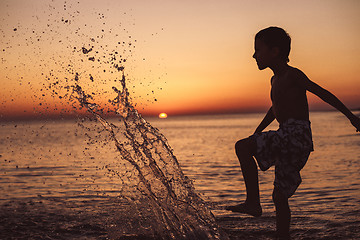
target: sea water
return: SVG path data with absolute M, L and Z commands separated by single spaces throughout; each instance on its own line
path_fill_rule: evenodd
M 155 223 L 151 212 L 153 207 L 150 200 L 138 194 L 137 177 L 134 169 L 128 172 L 125 178 L 117 175 L 129 167 L 120 156 L 113 142 L 95 137 L 99 131 L 90 132 L 71 120 L 16 122 L 3 122 L 1 126 L 0 168 L 1 208 L 1 239 L 18 238 L 47 239 L 73 239 L 77 238 L 90 239 L 151 239 L 162 231 Z M 244 114 L 242 115 L 229 115 L 170 117 L 166 119 L 149 118 L 148 121 L 162 132 L 172 147 L 183 172 L 193 183 L 196 194 L 200 195 L 206 208 L 214 214 L 215 224 L 211 227 L 218 228 L 232 239 L 272 239 L 275 227 L 275 215 L 271 197 L 274 175 L 274 169 L 259 173 L 261 200 L 264 211 L 263 217 L 254 218 L 225 211 L 224 206 L 239 203 L 245 199 L 245 190 L 239 166 L 234 150 L 234 144 L 238 139 L 248 136 L 262 119 L 263 114 Z M 313 112 L 311 118 L 315 148 L 302 172 L 303 181 L 296 193 L 290 200 L 292 215 L 291 233 L 294 239 L 355 239 L 359 237 L 360 215 L 360 153 L 359 149 L 360 137 L 354 130 L 345 117 L 335 112 Z M 83 122 L 90 129 L 97 129 L 102 126 L 97 122 Z M 134 181 L 134 184 L 125 183 L 126 179 Z M 278 126 L 274 123 L 269 127 L 274 129 Z M 188 219 L 190 226 L 195 219 Z M 164 234 L 168 239 L 172 236 Z M 206 215 L 210 220 L 212 215 Z M 168 202 L 170 208 L 172 203 Z

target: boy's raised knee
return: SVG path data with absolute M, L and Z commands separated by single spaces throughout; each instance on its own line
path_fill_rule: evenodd
M 235 151 L 237 155 L 237 156 L 242 155 L 245 151 L 246 153 L 246 144 L 245 139 L 244 139 L 237 141 L 235 144 Z
M 236 151 L 240 151 L 240 150 L 242 147 L 243 143 L 243 139 L 238 141 L 235 143 L 235 149 Z
M 242 154 L 248 154 L 253 155 L 255 151 L 255 143 L 249 138 L 245 138 L 247 139 L 244 139 L 237 141 L 235 145 L 235 149 L 236 153 L 238 156 Z

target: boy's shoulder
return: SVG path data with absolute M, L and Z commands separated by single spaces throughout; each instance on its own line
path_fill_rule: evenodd
M 304 72 L 297 68 L 290 66 L 289 65 L 288 77 L 290 77 L 296 79 L 300 79 L 307 80 L 308 78 Z
M 276 89 L 282 89 L 283 92 L 285 88 L 290 95 L 291 93 L 289 92 L 296 91 L 306 89 L 309 79 L 308 78 L 300 69 L 294 67 L 288 66 L 288 68 L 284 74 L 280 77 L 275 77 L 274 75 L 271 79 L 271 85 L 274 92 L 276 92 L 275 88 Z
M 304 80 L 308 79 L 304 72 L 297 68 L 290 66 L 288 66 L 288 68 L 283 76 L 279 78 L 286 78 L 284 79 L 289 80 L 299 80 L 303 79 Z M 271 82 L 272 81 L 275 79 L 276 79 L 280 77 L 276 77 L 274 74 L 271 78 Z
M 287 73 L 285 77 L 286 79 L 287 77 L 287 81 L 289 81 L 293 83 L 296 83 L 303 86 L 305 82 L 309 80 L 305 73 L 299 69 L 294 67 L 289 66 L 288 72 Z

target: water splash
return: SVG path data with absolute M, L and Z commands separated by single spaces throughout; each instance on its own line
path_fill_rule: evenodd
M 123 73 L 121 81 L 122 90 L 118 90 L 115 86 L 113 89 L 117 95 L 113 103 L 118 105 L 117 113 L 121 119 L 122 126 L 116 126 L 109 122 L 98 113 L 98 106 L 94 103 L 90 101 L 89 95 L 85 93 L 78 84 L 73 87 L 74 92 L 78 94 L 76 98 L 82 106 L 86 108 L 103 126 L 109 134 L 123 160 L 128 162 L 133 168 L 137 179 L 136 187 L 142 198 L 137 199 L 138 204 L 137 208 L 148 208 L 147 221 L 150 222 L 153 229 L 155 228 L 154 237 L 159 237 L 163 239 L 219 239 L 220 235 L 216 227 L 214 216 L 211 213 L 206 207 L 204 202 L 196 193 L 191 180 L 184 175 L 175 156 L 164 135 L 163 135 L 142 117 L 132 105 L 129 99 L 129 93 L 126 87 L 125 77 Z M 143 214 L 140 210 L 136 215 L 131 216 L 132 221 L 139 221 L 138 216 Z M 120 177 L 124 177 L 118 173 L 116 174 Z M 125 140 L 119 141 L 124 136 Z M 117 131 L 121 127 L 123 131 Z

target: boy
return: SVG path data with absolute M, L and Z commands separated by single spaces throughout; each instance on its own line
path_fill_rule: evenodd
M 277 235 L 281 238 L 290 238 L 289 231 L 291 214 L 289 207 L 288 200 L 294 193 L 301 182 L 300 171 L 304 166 L 313 148 L 306 91 L 311 92 L 344 114 L 355 128 L 360 132 L 360 119 L 353 114 L 332 94 L 308 79 L 306 75 L 298 69 L 288 65 L 291 39 L 283 29 L 276 27 L 269 27 L 258 32 L 255 37 L 255 52 L 253 56 L 257 63 L 259 70 L 270 68 L 274 74 L 271 80 L 271 97 L 272 105 L 253 135 L 248 138 L 238 141 L 235 146 L 237 156 L 239 160 L 246 188 L 247 197 L 244 203 L 238 205 L 227 207 L 227 210 L 248 214 L 256 217 L 261 216 L 262 212 L 259 196 L 258 172 L 254 157 L 255 157 L 260 169 L 264 171 L 275 165 L 275 177 L 273 195 L 276 212 L 276 221 Z M 276 131 L 262 132 L 275 119 L 279 122 L 280 128 Z

